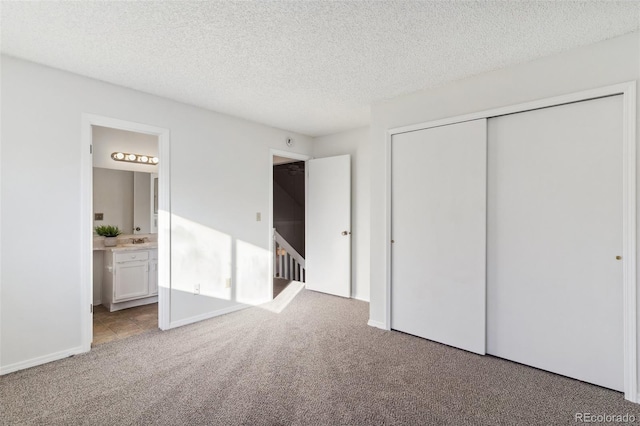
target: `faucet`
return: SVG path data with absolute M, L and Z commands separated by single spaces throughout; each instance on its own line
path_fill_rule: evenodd
M 143 238 L 133 238 L 132 241 L 133 244 L 141 244 L 147 242 L 147 238 L 145 237 Z

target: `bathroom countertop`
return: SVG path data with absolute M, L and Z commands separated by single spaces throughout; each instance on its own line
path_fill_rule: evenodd
M 157 241 L 152 243 L 148 243 L 132 244 L 123 245 L 112 247 L 105 247 L 104 250 L 117 251 L 125 251 L 140 250 L 157 249 Z
M 117 237 L 117 245 L 112 247 L 105 247 L 104 244 L 105 237 L 94 236 L 93 241 L 93 251 L 104 251 L 108 250 L 115 251 L 144 250 L 143 249 L 157 249 L 157 234 L 123 234 Z M 145 239 L 145 243 L 134 244 L 131 242 L 135 239 Z
M 112 247 L 94 246 L 93 251 L 127 251 L 140 250 L 157 249 L 157 242 L 149 242 L 147 243 L 133 244 L 119 245 Z

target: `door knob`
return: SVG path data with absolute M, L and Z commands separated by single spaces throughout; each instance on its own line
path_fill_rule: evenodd
M 618 260 L 621 260 L 622 258 L 622 256 L 619 256 L 619 255 L 615 257 L 617 261 Z
M 341 235 L 346 236 L 352 233 L 348 231 L 342 231 Z

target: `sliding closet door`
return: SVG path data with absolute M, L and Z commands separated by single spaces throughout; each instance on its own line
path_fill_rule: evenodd
M 485 272 L 486 222 L 486 119 L 395 135 L 392 140 L 392 239 L 391 327 L 397 330 L 481 354 L 485 353 Z
M 521 113 L 490 119 L 488 126 L 488 211 L 487 280 L 487 353 L 613 389 L 623 390 L 623 347 L 622 260 L 616 259 L 622 252 L 622 96 L 616 96 Z

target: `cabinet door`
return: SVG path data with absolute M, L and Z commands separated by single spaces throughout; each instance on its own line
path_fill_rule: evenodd
M 128 262 L 116 263 L 115 270 L 114 302 L 149 296 L 149 274 L 148 269 L 149 265 L 148 261 L 134 261 Z
M 149 295 L 153 296 L 158 294 L 158 267 L 157 259 L 149 259 Z

